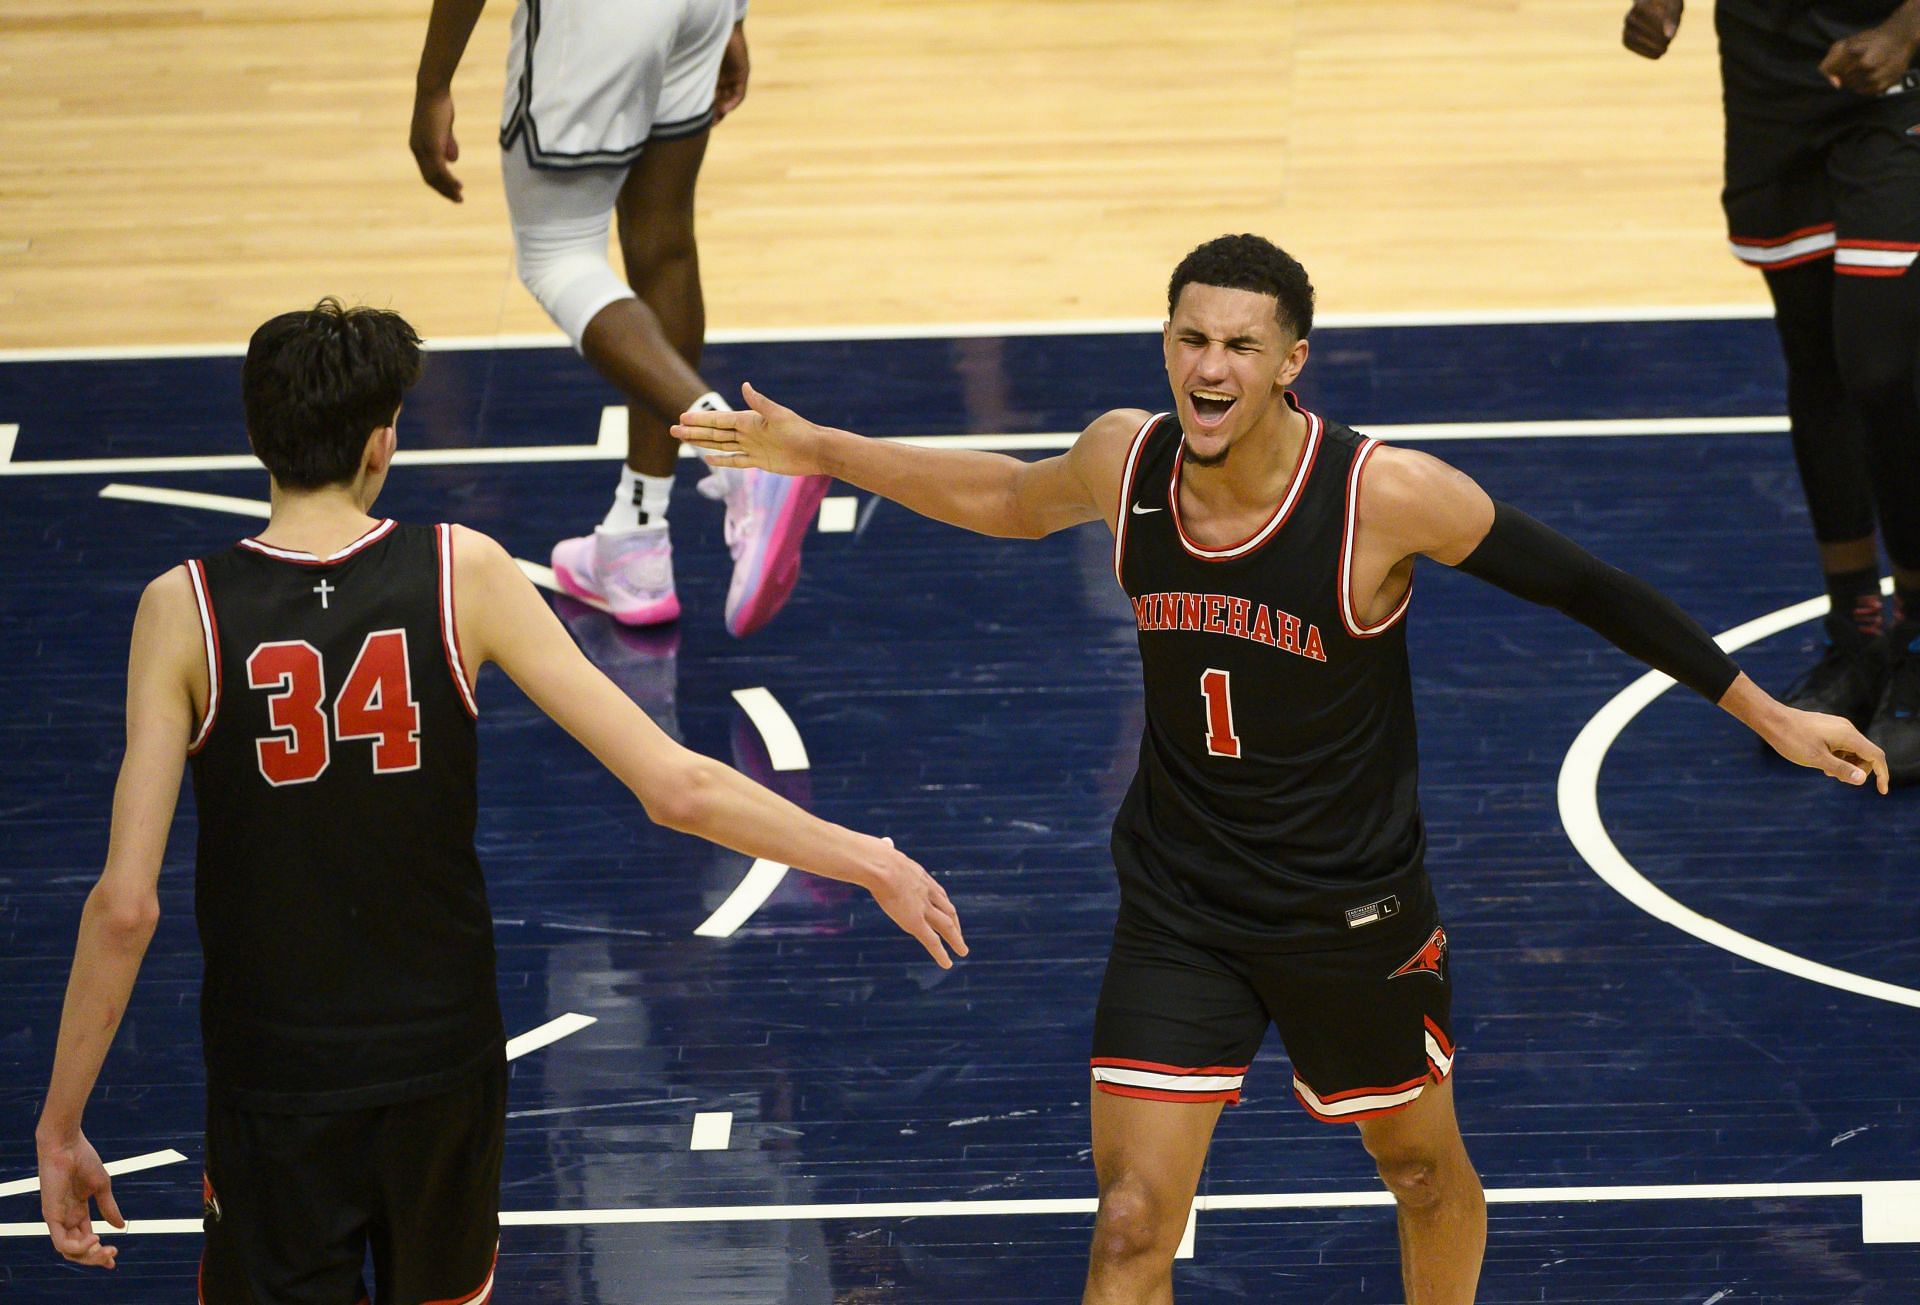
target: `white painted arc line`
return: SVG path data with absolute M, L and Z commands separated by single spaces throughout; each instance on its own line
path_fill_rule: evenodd
M 857 522 L 858 502 L 857 496 L 843 496 L 826 497 L 820 503 L 817 528 L 820 533 L 847 533 L 853 531 Z
M 596 1017 L 570 1012 L 508 1040 L 505 1053 L 507 1061 L 511 1061 L 571 1035 L 597 1022 Z
M 788 873 L 789 866 L 763 859 L 756 859 L 740 883 L 728 897 L 694 932 L 696 936 L 720 938 L 731 937 L 766 901 Z
M 690 1143 L 690 1151 L 725 1150 L 729 1149 L 732 1120 L 732 1112 L 699 1112 L 694 1115 Z
M 184 1161 L 188 1158 L 177 1150 L 167 1149 L 105 1163 L 106 1173 L 114 1177 L 148 1170 Z M 36 1177 L 0 1183 L 0 1197 L 38 1192 L 40 1180 Z
M 1765 319 L 1772 315 L 1768 305 L 1753 304 L 1667 305 L 1578 308 L 1530 308 L 1317 314 L 1316 326 L 1323 330 L 1403 326 L 1500 325 L 1660 321 Z M 712 330 L 705 337 L 708 344 L 779 343 L 855 340 L 1158 333 L 1164 320 L 1158 317 L 1006 322 L 989 321 Z M 21 348 L 0 350 L 0 363 L 245 356 L 245 343 L 224 342 L 213 344 L 165 345 L 113 345 L 71 348 Z M 428 351 L 465 351 L 514 348 L 570 348 L 570 340 L 562 334 L 543 332 L 433 338 L 424 344 Z
M 581 1226 L 627 1224 L 666 1224 L 988 1216 L 1087 1215 L 1096 1211 L 1095 1197 L 815 1204 L 624 1208 L 502 1212 L 499 1219 L 504 1226 Z M 1920 1182 L 1854 1181 L 1705 1184 L 1492 1189 L 1485 1192 L 1489 1204 L 1553 1204 L 1628 1201 L 1765 1200 L 1858 1197 L 1865 1204 L 1913 1200 Z M 1363 1191 L 1197 1196 L 1193 1206 L 1202 1211 L 1379 1207 L 1394 1203 L 1389 1192 L 1376 1188 Z M 199 1233 L 203 1224 L 197 1219 L 131 1221 L 127 1234 Z M 44 1223 L 0 1223 L 0 1236 L 45 1236 Z
M 746 713 L 760 734 L 766 746 L 773 769 L 781 772 L 808 769 L 809 762 L 805 747 L 791 719 L 775 697 L 764 686 L 733 690 L 733 697 Z
M 1896 1004 L 1920 1009 L 1920 990 L 1862 976 L 1812 961 L 1753 938 L 1688 908 L 1651 883 L 1621 854 L 1607 832 L 1598 809 L 1597 786 L 1601 766 L 1613 742 L 1642 710 L 1675 685 L 1670 676 L 1650 671 L 1628 685 L 1596 713 L 1571 744 L 1559 774 L 1557 794 L 1561 821 L 1577 852 L 1603 881 L 1644 912 L 1709 944 L 1753 962 L 1815 983 Z M 1829 599 L 1820 597 L 1786 607 L 1717 635 L 1716 642 L 1729 653 L 1826 613 Z M 1808 781 L 1830 782 L 1809 771 Z M 1883 590 L 1891 591 L 1891 579 L 1883 580 Z
M 1778 415 L 1728 418 L 1643 418 L 1516 422 L 1482 422 L 1366 425 L 1365 433 L 1388 442 L 1425 442 L 1496 439 L 1730 435 L 1774 433 L 1788 429 L 1787 419 Z M 189 455 L 171 456 L 0 462 L 0 476 L 123 474 L 263 469 L 251 455 Z M 477 465 L 616 460 L 623 455 L 597 444 L 581 445 L 403 450 L 396 454 L 395 465 Z M 1065 450 L 1079 438 L 1078 432 L 882 436 L 878 438 L 915 447 L 1008 452 Z M 679 457 L 695 458 L 699 451 L 683 444 Z
M 98 493 L 101 498 L 221 512 L 263 519 L 270 518 L 271 508 L 268 502 L 230 496 L 117 483 L 104 486 Z

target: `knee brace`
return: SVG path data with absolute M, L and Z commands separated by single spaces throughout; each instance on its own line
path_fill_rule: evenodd
M 521 281 L 579 351 L 585 329 L 596 314 L 616 300 L 638 297 L 613 269 L 608 259 L 609 214 L 594 219 L 546 222 L 515 227 L 516 264 Z

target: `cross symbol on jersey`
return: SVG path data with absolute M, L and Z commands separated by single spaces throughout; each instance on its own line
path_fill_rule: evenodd
M 325 578 L 311 590 L 321 596 L 323 609 L 327 609 L 329 605 L 329 595 L 337 590 Z

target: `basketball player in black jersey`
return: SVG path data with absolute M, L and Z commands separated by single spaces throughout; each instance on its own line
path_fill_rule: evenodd
M 169 571 L 146 588 L 131 635 L 126 754 L 117 785 L 107 866 L 84 907 L 49 1091 L 36 1135 L 44 1215 L 56 1246 L 69 1260 L 112 1268 L 117 1253 L 92 1230 L 89 1203 L 124 1227 L 100 1159 L 81 1131 L 82 1113 L 117 1027 L 159 913 L 155 888 L 184 765 L 191 763 L 199 822 L 195 909 L 205 958 L 201 1012 L 208 1081 L 203 1302 L 340 1304 L 366 1298 L 361 1266 L 371 1248 L 378 1302 L 476 1305 L 491 1296 L 507 1076 L 490 915 L 475 849 L 477 674 L 491 661 L 633 790 L 655 822 L 863 888 L 944 967 L 965 948 L 951 902 L 928 874 L 889 843 L 820 820 L 718 763 L 680 747 L 586 660 L 512 559 L 492 539 L 455 525 L 409 526 L 368 514 L 393 462 L 400 399 L 419 373 L 418 337 L 397 314 L 326 303 L 269 320 L 251 339 L 243 379 L 249 440 L 272 476 L 272 517 L 261 535 Z
M 1887 754 L 1894 783 L 1920 782 L 1920 270 L 1920 0 L 1718 0 L 1715 11 L 1726 120 L 1724 206 L 1733 254 L 1765 275 L 1787 369 L 1791 438 L 1830 599 L 1825 655 L 1784 694 L 1789 704 L 1853 718 Z M 1683 0 L 1637 0 L 1625 21 L 1626 48 L 1647 58 L 1661 58 L 1678 31 Z M 1877 537 L 1885 543 L 1896 584 L 1890 611 L 1882 605 Z
M 1404 624 L 1416 557 L 1428 556 L 1565 611 L 1719 703 L 1789 758 L 1856 785 L 1885 778 L 1883 757 L 1847 720 L 1786 709 L 1757 689 L 1684 614 L 1646 585 L 1604 565 L 1435 458 L 1378 443 L 1299 407 L 1286 388 L 1306 365 L 1313 293 L 1301 265 L 1258 236 L 1228 236 L 1199 247 L 1173 273 L 1164 348 L 1175 412 L 1111 411 L 1093 422 L 1066 455 L 1031 463 L 990 453 L 915 448 L 816 426 L 748 389 L 750 413 L 687 413 L 674 433 L 727 463 L 837 476 L 934 518 L 996 536 L 1035 537 L 1098 519 L 1114 530 L 1114 567 L 1136 613 L 1147 703 L 1139 769 L 1113 830 L 1122 904 L 1092 1037 L 1092 1145 L 1100 1197 L 1085 1300 L 1163 1303 L 1215 1119 L 1239 1089 L 1269 1023 L 1279 1026 L 1301 1105 L 1324 1122 L 1354 1122 L 1398 1203 L 1407 1300 L 1413 1305 L 1471 1301 L 1486 1235 L 1484 1201 L 1451 1106 L 1448 949 L 1426 873 Z

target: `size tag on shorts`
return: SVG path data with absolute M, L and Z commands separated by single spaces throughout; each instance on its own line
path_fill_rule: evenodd
M 1400 905 L 1396 896 L 1391 895 L 1372 903 L 1345 911 L 1345 918 L 1349 928 L 1359 928 L 1397 915 L 1400 910 Z

